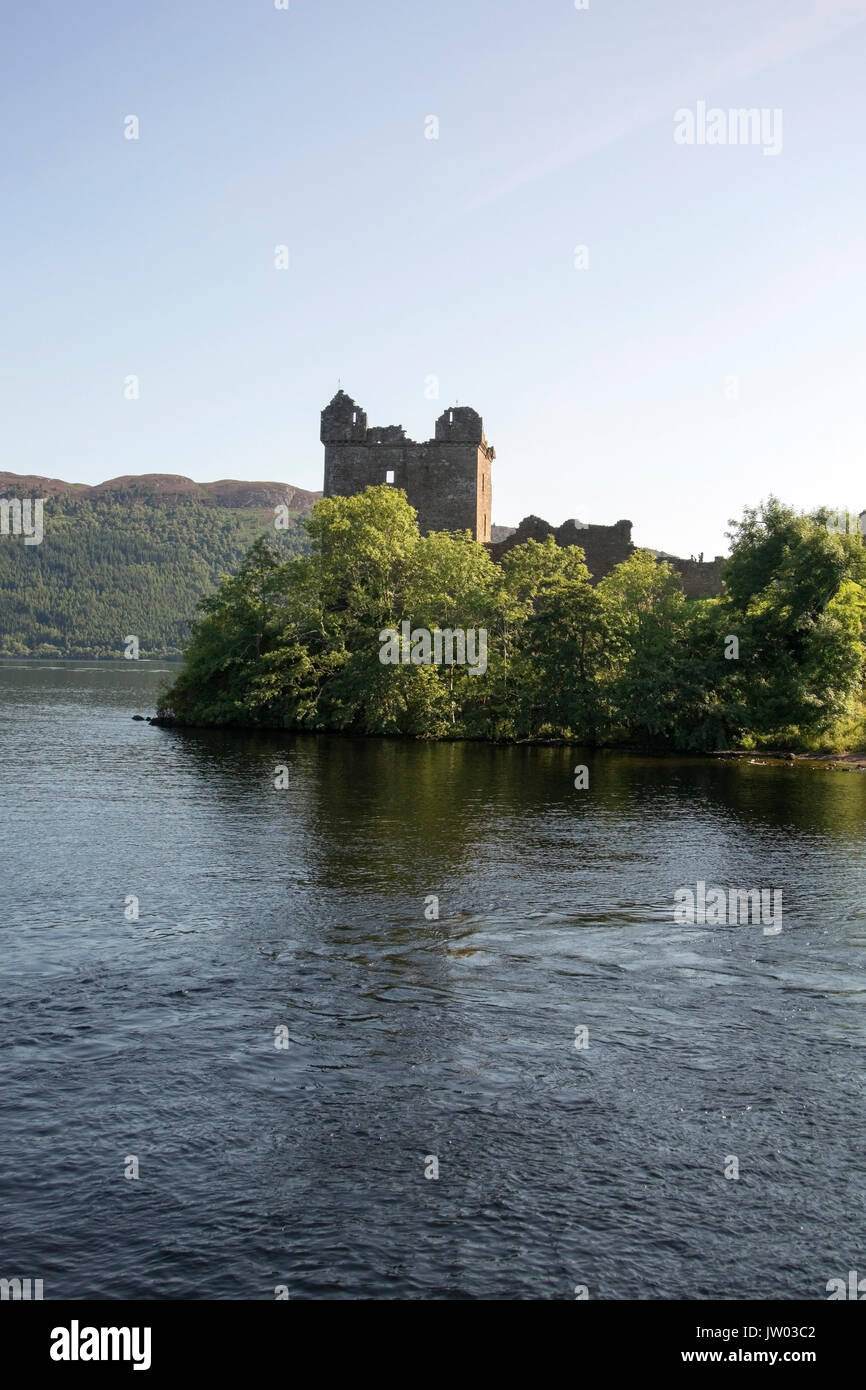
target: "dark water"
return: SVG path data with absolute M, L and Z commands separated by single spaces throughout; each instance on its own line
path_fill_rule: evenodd
M 827 1279 L 866 1269 L 863 1121 L 866 774 L 588 754 L 590 790 L 573 789 L 573 750 L 164 732 L 129 718 L 152 710 L 163 670 L 142 664 L 0 665 L 0 927 L 4 1046 L 0 1141 L 0 1276 L 43 1277 L 46 1297 L 271 1299 L 280 1284 L 294 1297 L 571 1298 L 581 1283 L 593 1298 L 825 1298 Z M 674 926 L 673 892 L 696 882 L 782 888 L 785 928 Z M 440 896 L 440 920 L 424 920 L 426 895 Z M 127 895 L 140 898 L 139 921 L 124 918 Z M 287 790 L 272 786 L 278 763 L 289 766 Z M 589 1049 L 574 1049 L 578 1026 L 589 1027 Z M 728 1156 L 739 1158 L 739 1180 L 724 1178 Z M 424 1178 L 427 1157 L 438 1157 L 439 1180 Z M 123 1177 L 134 1154 L 140 1178 Z

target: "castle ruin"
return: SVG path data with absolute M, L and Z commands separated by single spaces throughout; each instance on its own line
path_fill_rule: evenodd
M 541 542 L 550 534 L 559 546 L 575 545 L 582 547 L 593 582 L 597 582 L 616 566 L 629 558 L 637 550 L 631 539 L 632 521 L 623 519 L 612 525 L 582 523 L 572 518 L 557 528 L 535 515 L 523 519 L 517 529 L 504 540 L 489 546 L 491 557 L 498 561 L 508 550 L 530 539 Z M 680 574 L 685 595 L 690 598 L 716 597 L 722 592 L 722 568 L 725 556 L 717 556 L 711 561 L 688 559 L 655 552 L 657 561 L 664 561 Z
M 527 540 L 543 541 L 550 534 L 560 546 L 581 546 L 594 583 L 635 552 L 629 519 L 610 525 L 590 525 L 570 519 L 557 528 L 537 516 L 528 517 L 503 541 L 492 542 L 492 485 L 491 466 L 496 453 L 485 439 L 482 417 L 471 407 L 451 406 L 436 420 L 434 438 L 425 442 L 409 441 L 402 426 L 368 427 L 366 414 L 341 388 L 321 414 L 321 440 L 325 448 L 324 496 L 354 496 L 370 486 L 389 484 L 402 489 L 417 512 L 420 532 L 465 530 L 485 545 L 496 562 L 509 550 Z M 721 593 L 723 556 L 707 561 L 658 555 L 680 573 L 687 597 L 711 597 Z
M 416 509 L 421 532 L 468 530 L 474 539 L 486 543 L 491 541 L 491 465 L 495 452 L 485 439 L 481 416 L 470 407 L 452 407 L 436 420 L 434 439 L 421 443 L 407 439 L 402 426 L 368 427 L 366 413 L 341 389 L 321 413 L 321 439 L 325 447 L 324 496 L 353 496 L 369 486 L 390 484 L 405 491 L 409 504 Z

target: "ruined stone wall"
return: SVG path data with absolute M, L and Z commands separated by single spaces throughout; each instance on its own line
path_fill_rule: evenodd
M 575 538 L 561 539 L 561 535 L 572 523 L 565 523 L 555 534 L 559 544 L 578 544 L 584 549 L 588 567 L 595 583 L 615 567 L 631 557 L 635 548 L 631 540 L 631 520 L 621 520 L 613 525 L 588 525 L 583 528 L 574 528 Z
M 550 534 L 560 546 L 575 545 L 583 549 L 593 583 L 597 583 L 617 565 L 628 559 L 636 549 L 631 540 L 632 521 L 622 519 L 613 525 L 584 525 L 570 519 L 557 528 L 536 515 L 523 518 L 517 529 L 503 541 L 488 546 L 491 557 L 497 562 L 512 548 L 529 540 L 541 542 Z M 664 560 L 680 573 L 686 598 L 714 597 L 721 594 L 723 586 L 721 575 L 724 557 L 718 556 L 711 561 L 700 562 L 659 555 L 659 562 Z
M 515 532 L 504 540 L 489 547 L 492 558 L 497 561 L 512 548 L 530 539 L 541 542 L 550 534 L 560 546 L 577 545 L 583 549 L 593 582 L 597 582 L 616 565 L 628 559 L 635 549 L 631 541 L 631 520 L 621 520 L 613 525 L 581 525 L 572 519 L 556 528 L 542 518 L 530 516 L 523 519 Z
M 722 578 L 722 569 L 725 557 L 717 556 L 711 561 L 695 561 L 671 557 L 664 557 L 667 563 L 681 574 L 684 592 L 687 598 L 701 598 L 716 597 L 720 595 L 723 587 Z

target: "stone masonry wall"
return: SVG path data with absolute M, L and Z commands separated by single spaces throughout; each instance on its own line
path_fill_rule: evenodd
M 669 564 L 681 574 L 685 595 L 690 598 L 700 598 L 715 597 L 721 594 L 723 586 L 721 575 L 725 557 L 717 556 L 711 561 L 695 561 L 671 557 L 664 557 Z
M 593 583 L 597 583 L 617 565 L 628 559 L 636 549 L 631 540 L 632 521 L 622 520 L 610 526 L 590 524 L 582 525 L 573 520 L 567 521 L 557 528 L 536 515 L 523 518 L 517 529 L 506 540 L 488 546 L 491 557 L 498 562 L 510 549 L 528 540 L 542 541 L 551 534 L 558 545 L 577 545 L 583 549 Z M 664 555 L 663 559 L 681 574 L 684 592 L 687 598 L 715 597 L 722 592 L 721 572 L 725 557 L 717 556 L 713 561 L 699 562 Z
M 503 541 L 489 546 L 491 556 L 497 561 L 513 547 L 531 539 L 540 542 L 551 534 L 558 545 L 578 545 L 584 550 L 587 565 L 595 583 L 616 565 L 628 559 L 635 549 L 631 541 L 631 520 L 621 520 L 613 525 L 580 525 L 572 519 L 567 521 L 557 528 L 536 515 L 523 519 L 515 532 Z

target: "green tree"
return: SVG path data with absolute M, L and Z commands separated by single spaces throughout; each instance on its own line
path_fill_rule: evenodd
M 550 535 L 541 543 L 530 540 L 506 553 L 503 562 L 505 585 L 511 600 L 509 625 L 512 649 L 512 699 L 515 736 L 572 736 L 589 742 L 597 739 L 599 719 L 598 680 L 604 657 L 604 639 L 601 602 L 591 583 L 583 552 L 578 546 L 559 547 Z
M 725 620 L 739 644 L 739 659 L 730 663 L 729 681 L 738 724 L 761 738 L 803 739 L 827 729 L 850 711 L 861 687 L 864 655 L 863 584 L 866 573 L 866 555 L 860 535 L 829 532 L 826 512 L 802 516 L 772 497 L 759 508 L 745 510 L 741 523 L 732 522 L 732 554 L 725 567 Z
M 637 550 L 627 561 L 615 567 L 597 586 L 603 609 L 608 665 L 604 680 L 604 700 L 609 731 L 614 737 L 635 739 L 645 744 L 670 742 L 675 732 L 682 680 L 690 661 L 686 638 L 686 604 L 679 575 L 667 564 L 657 562 L 649 551 Z

